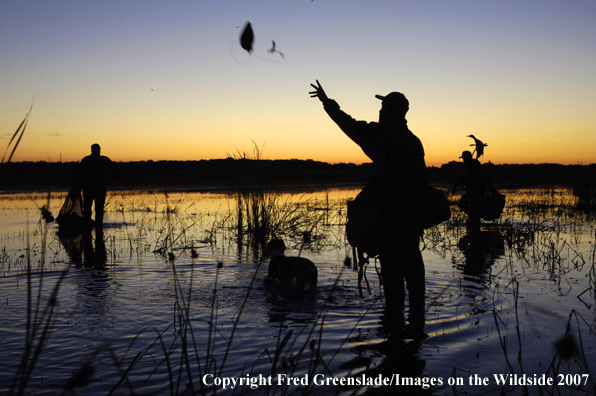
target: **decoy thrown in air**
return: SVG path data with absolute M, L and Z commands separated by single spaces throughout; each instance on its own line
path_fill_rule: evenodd
M 250 54 L 253 50 L 254 35 L 252 27 L 250 22 L 247 21 L 247 22 L 240 37 L 240 46 Z
M 285 57 L 283 53 L 277 50 L 276 49 L 276 45 L 275 41 L 272 40 L 272 47 L 266 51 L 271 54 L 277 53 L 282 57 L 280 58 L 285 59 Z
M 476 153 L 476 160 L 484 154 L 484 147 L 488 146 L 488 144 L 484 143 L 473 135 L 469 135 L 466 137 L 470 137 L 473 138 L 475 143 L 470 145 L 471 146 L 475 146 L 474 152 L 471 154 Z

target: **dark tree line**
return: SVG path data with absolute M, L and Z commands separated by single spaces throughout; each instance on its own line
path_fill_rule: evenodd
M 350 185 L 354 186 L 363 185 L 368 181 L 374 172 L 373 165 L 369 163 L 359 165 L 348 163 L 331 164 L 313 160 L 266 160 L 236 159 L 226 159 L 191 161 L 149 161 L 116 163 L 120 176 L 110 181 L 112 189 L 168 188 L 195 189 L 199 190 L 213 188 L 232 190 L 250 176 L 258 176 L 260 183 L 272 186 L 285 186 Z M 549 187 L 567 186 L 586 191 L 593 191 L 596 179 L 596 165 L 522 164 L 495 165 L 487 162 L 483 167 L 493 183 L 498 187 L 507 188 L 544 186 Z M 40 191 L 50 189 L 55 190 L 68 190 L 72 184 L 78 163 L 19 162 L 0 164 L 0 191 Z M 439 167 L 427 167 L 427 179 L 430 184 L 449 188 L 463 172 L 463 163 L 452 162 Z

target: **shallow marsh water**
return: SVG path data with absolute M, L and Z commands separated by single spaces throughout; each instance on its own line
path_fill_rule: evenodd
M 507 191 L 507 208 L 499 223 L 485 224 L 479 241 L 470 239 L 455 207 L 451 221 L 426 231 L 422 244 L 427 286 L 427 339 L 417 341 L 388 337 L 378 319 L 383 315 L 383 302 L 374 263 L 367 268 L 370 295 L 365 285 L 360 297 L 356 273 L 345 261 L 353 254 L 344 237 L 345 201 L 355 196 L 359 190 L 330 190 L 320 193 L 275 195 L 278 232 L 289 246 L 288 255 L 300 255 L 314 260 L 320 273 L 317 292 L 298 294 L 266 286 L 267 258 L 245 235 L 239 242 L 235 197 L 222 194 L 119 192 L 110 196 L 103 234 L 94 230 L 86 235 L 58 235 L 57 225 L 39 222 L 39 208 L 47 202 L 44 195 L 2 195 L 0 203 L 0 394 L 8 393 L 26 348 L 28 293 L 32 296 L 31 312 L 41 314 L 46 306 L 55 308 L 46 341 L 28 381 L 27 392 L 38 395 L 70 393 L 90 395 L 119 394 L 169 394 L 216 393 L 282 394 L 304 390 L 305 386 L 281 384 L 274 375 L 273 386 L 223 388 L 210 385 L 214 377 L 255 377 L 281 373 L 300 379 L 309 376 L 308 391 L 314 394 L 383 393 L 389 388 L 332 386 L 314 382 L 314 374 L 340 378 L 385 377 L 395 381 L 390 390 L 412 394 L 416 389 L 433 395 L 496 394 L 586 394 L 594 388 L 596 365 L 595 236 L 593 219 L 584 213 L 569 209 L 574 199 L 567 191 Z M 553 379 L 555 386 L 498 385 L 495 374 Z M 57 215 L 65 194 L 53 196 L 49 208 Z M 405 389 L 395 380 L 434 384 Z M 50 296 L 57 282 L 60 286 L 55 305 Z M 31 262 L 31 282 L 26 270 Z M 561 361 L 563 352 L 573 356 Z M 59 283 L 64 268 L 69 270 Z

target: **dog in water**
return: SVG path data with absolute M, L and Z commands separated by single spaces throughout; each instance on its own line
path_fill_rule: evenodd
M 316 289 L 318 274 L 317 268 L 312 261 L 301 257 L 287 257 L 284 252 L 286 248 L 284 242 L 279 239 L 273 239 L 267 245 L 267 250 L 270 256 L 268 275 L 269 280 L 273 281 L 276 279 L 282 284 L 298 290 L 303 289 L 306 284 L 309 284 L 309 288 L 314 291 Z

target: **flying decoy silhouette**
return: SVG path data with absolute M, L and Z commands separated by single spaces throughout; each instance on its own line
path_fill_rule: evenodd
M 276 44 L 274 40 L 272 40 L 272 47 L 269 49 L 267 49 L 267 52 L 271 54 L 277 53 L 282 57 L 280 58 L 285 59 L 285 57 L 283 53 L 277 50 L 276 49 Z
M 472 154 L 476 153 L 476 159 L 484 155 L 484 147 L 488 146 L 488 144 L 484 143 L 473 135 L 469 135 L 466 137 L 470 137 L 473 138 L 475 143 L 470 145 L 471 146 L 475 146 L 475 148 Z
M 240 38 L 240 43 L 242 48 L 250 54 L 253 50 L 254 35 L 252 27 L 250 22 L 247 21 Z

